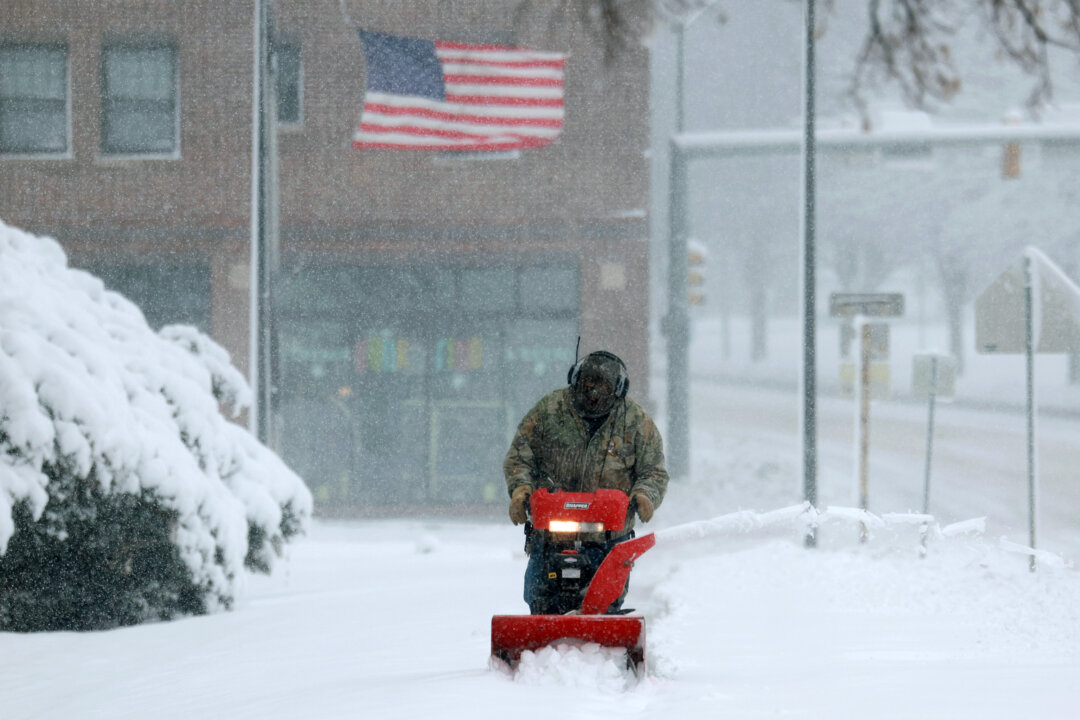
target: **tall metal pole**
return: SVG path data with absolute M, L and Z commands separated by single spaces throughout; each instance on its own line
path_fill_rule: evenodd
M 1036 544 L 1037 504 L 1037 486 L 1035 431 L 1034 341 L 1033 323 L 1034 319 L 1033 276 L 1031 255 L 1025 252 L 1024 259 L 1025 285 L 1025 331 L 1026 365 L 1027 421 L 1027 461 L 1029 516 L 1029 547 L 1034 551 Z M 1030 570 L 1034 572 L 1036 568 L 1036 558 L 1033 552 L 1030 558 Z
M 666 459 L 669 471 L 675 477 L 685 477 L 689 471 L 689 339 L 690 335 L 687 290 L 687 229 L 688 197 L 687 159 L 674 142 L 669 145 L 669 261 L 668 312 L 664 325 L 667 341 L 667 411 L 668 423 Z M 684 25 L 676 23 L 677 53 L 675 135 L 683 131 Z
M 677 62 L 676 73 L 675 134 L 683 133 L 684 127 L 684 87 L 685 71 L 684 67 L 685 59 L 685 35 L 686 25 L 682 22 L 674 24 L 677 44 Z
M 871 378 L 871 325 L 865 317 L 858 316 L 855 325 L 859 330 L 860 342 L 858 382 L 858 409 L 856 421 L 857 431 L 859 495 L 861 510 L 868 510 L 869 467 L 869 429 Z M 869 528 L 863 523 L 860 530 L 860 542 L 866 542 L 869 537 Z
M 928 415 L 926 441 L 926 452 L 924 470 L 924 488 L 922 510 L 923 515 L 929 515 L 930 509 L 931 473 L 936 397 L 938 391 L 939 375 L 939 359 L 936 354 L 930 356 L 931 370 L 928 404 Z M 927 553 L 927 546 L 929 531 L 929 525 L 924 523 L 920 532 L 920 556 L 925 557 Z
M 802 258 L 803 272 L 803 320 L 802 427 L 804 499 L 813 506 L 817 506 L 816 391 L 816 366 L 815 362 L 816 340 L 815 312 L 816 306 L 815 253 L 815 25 L 815 0 L 806 0 L 806 18 L 804 84 L 805 91 L 804 106 L 805 110 L 803 152 L 803 193 L 804 204 Z M 816 545 L 816 531 L 812 528 L 806 538 L 807 547 Z
M 276 106 L 273 81 L 272 56 L 272 0 L 254 0 L 253 120 L 251 248 L 251 323 L 250 374 L 254 397 L 249 425 L 261 442 L 271 444 L 273 436 L 274 357 L 272 283 L 277 259 L 276 172 Z
M 929 514 L 931 483 L 931 473 L 936 397 L 938 388 L 939 360 L 937 355 L 930 355 L 931 371 L 928 405 L 928 414 L 926 440 L 926 451 L 924 467 L 924 488 L 922 510 L 922 514 Z

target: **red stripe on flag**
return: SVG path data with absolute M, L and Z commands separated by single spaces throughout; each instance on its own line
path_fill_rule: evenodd
M 461 43 L 446 41 L 436 41 L 434 46 L 438 49 L 487 51 L 505 53 L 505 52 L 526 53 L 534 52 L 523 48 L 517 48 L 510 46 L 504 46 L 488 44 L 475 44 Z
M 487 59 L 444 57 L 439 59 L 445 64 L 456 64 L 511 68 L 515 69 L 528 68 L 538 68 L 561 69 L 565 66 L 565 60 L 507 60 Z
M 457 130 L 447 130 L 406 125 L 384 125 L 368 122 L 362 122 L 359 126 L 360 131 L 374 134 L 381 133 L 393 133 L 400 134 L 439 137 L 451 139 L 475 139 L 479 140 L 497 134 L 508 135 L 514 137 L 524 137 L 526 136 L 512 133 L 473 132 L 473 133 Z
M 518 140 L 498 143 L 484 142 L 465 144 L 428 144 L 404 145 L 399 142 L 387 142 L 353 141 L 353 147 L 357 149 L 375 149 L 398 150 L 406 149 L 424 151 L 473 151 L 478 152 L 501 151 L 529 149 L 537 148 L 552 144 L 552 139 L 524 138 Z
M 563 83 L 562 79 L 552 78 L 518 77 L 504 76 L 476 75 L 444 74 L 444 81 L 448 83 L 469 84 L 503 85 L 512 86 L 553 87 L 561 87 Z
M 479 105 L 508 105 L 542 107 L 563 107 L 563 98 L 538 98 L 493 96 L 459 95 L 446 94 L 445 98 L 446 102 Z
M 364 105 L 364 111 L 384 115 L 420 117 L 430 119 L 467 123 L 508 126 L 546 127 L 557 128 L 562 126 L 563 122 L 560 118 L 510 118 L 441 112 L 419 107 L 407 107 L 373 103 L 369 103 Z

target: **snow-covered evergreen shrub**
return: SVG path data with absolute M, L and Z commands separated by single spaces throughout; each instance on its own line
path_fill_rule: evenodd
M 268 572 L 287 541 L 303 532 L 311 515 L 311 495 L 301 480 L 249 432 L 222 416 L 222 405 L 236 413 L 251 401 L 251 391 L 222 348 L 193 327 L 169 326 L 155 334 L 136 307 L 88 273 L 68 267 L 62 248 L 52 239 L 33 236 L 0 223 L 0 630 L 99 629 L 227 608 L 233 604 L 246 569 Z

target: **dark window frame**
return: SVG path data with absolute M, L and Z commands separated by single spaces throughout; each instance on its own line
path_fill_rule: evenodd
M 3 134 L 3 126 L 0 124 L 0 155 L 36 155 L 69 156 L 71 151 L 71 136 L 70 119 L 71 115 L 70 56 L 68 46 L 63 43 L 10 43 L 0 45 L 0 54 L 27 52 L 60 53 L 60 68 L 62 72 L 63 97 L 41 97 L 7 96 L 0 87 L 0 123 L 7 112 L 37 114 L 45 112 L 62 115 L 63 137 L 61 146 L 50 146 L 47 141 L 34 145 L 9 144 Z
M 178 157 L 180 152 L 179 101 L 180 89 L 179 52 L 177 46 L 170 42 L 113 42 L 102 47 L 101 64 L 101 154 L 109 156 L 123 156 Z M 114 90 L 109 87 L 109 72 L 107 66 L 111 52 L 129 53 L 142 51 L 147 52 L 165 51 L 169 53 L 171 77 L 171 96 L 165 100 L 161 98 L 114 96 Z M 116 142 L 111 139 L 111 116 L 139 113 L 155 114 L 172 118 L 169 148 L 150 143 L 133 141 L 125 142 Z

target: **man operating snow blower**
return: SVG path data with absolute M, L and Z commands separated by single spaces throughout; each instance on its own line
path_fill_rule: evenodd
M 634 514 L 647 523 L 664 498 L 668 483 L 661 435 L 647 413 L 627 395 L 629 380 L 624 362 L 611 352 L 597 351 L 577 361 L 568 373 L 568 386 L 548 393 L 523 417 L 502 466 L 510 496 L 509 515 L 515 525 L 525 523 L 527 562 L 523 594 L 532 614 L 562 614 L 578 608 L 594 571 L 617 543 L 633 538 Z M 554 534 L 533 528 L 529 514 L 531 494 L 541 490 L 591 494 L 601 489 L 621 490 L 630 500 L 625 522 L 618 530 L 602 530 L 600 525 L 578 528 L 572 543 L 557 544 Z M 619 613 L 629 581 L 607 612 Z

